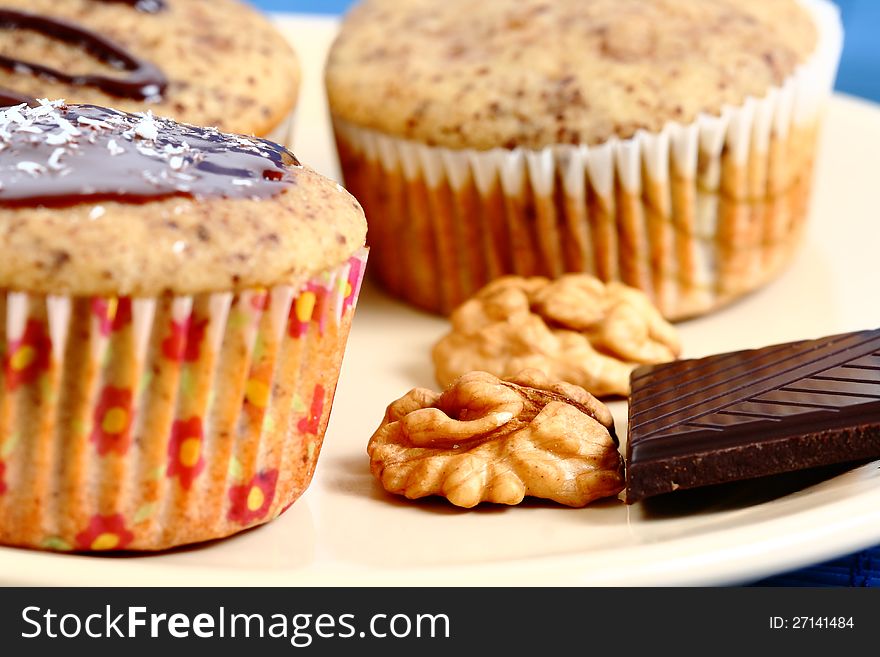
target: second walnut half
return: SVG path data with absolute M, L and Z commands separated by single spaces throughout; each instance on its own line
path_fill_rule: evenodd
M 505 277 L 492 282 L 452 313 L 452 330 L 435 345 L 432 353 L 437 381 L 445 387 L 458 377 L 473 370 L 483 370 L 498 376 L 513 375 L 527 368 L 537 369 L 552 377 L 581 386 L 597 397 L 628 395 L 630 374 L 638 365 L 663 363 L 676 359 L 681 351 L 677 330 L 665 320 L 642 292 L 618 283 L 605 284 L 586 274 L 570 274 L 553 281 L 540 277 Z

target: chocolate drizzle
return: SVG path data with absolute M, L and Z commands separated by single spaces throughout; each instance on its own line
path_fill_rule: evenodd
M 64 206 L 106 200 L 135 203 L 177 196 L 200 198 L 266 198 L 276 195 L 295 182 L 295 169 L 302 167 L 293 154 L 281 146 L 265 140 L 223 133 L 213 128 L 201 128 L 154 117 L 150 114 L 131 114 L 89 105 L 67 105 L 43 101 L 36 107 L 21 105 L 0 111 L 0 207 Z
M 0 9 L 0 29 L 20 28 L 35 31 L 64 42 L 79 46 L 100 60 L 129 74 L 124 77 L 86 74 L 72 75 L 42 64 L 0 55 L 0 67 L 17 72 L 30 72 L 70 84 L 95 87 L 113 96 L 141 100 L 161 97 L 169 83 L 161 70 L 150 62 L 138 58 L 111 40 L 70 22 L 21 11 Z

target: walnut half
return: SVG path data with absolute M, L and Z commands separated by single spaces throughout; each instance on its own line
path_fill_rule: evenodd
M 431 495 L 446 496 L 454 505 L 469 508 L 483 502 L 517 505 L 526 496 L 545 498 L 573 507 L 581 507 L 599 498 L 617 495 L 624 487 L 623 465 L 613 427 L 613 420 L 607 408 L 582 388 L 566 383 L 552 382 L 539 371 L 525 371 L 515 377 L 501 379 L 484 372 L 468 372 L 441 394 L 425 389 L 414 389 L 388 407 L 382 423 L 368 443 L 371 470 L 387 491 L 413 499 Z
M 539 369 L 554 378 L 580 385 L 596 396 L 628 395 L 630 374 L 639 365 L 673 361 L 681 352 L 676 329 L 666 322 L 644 293 L 616 282 L 606 284 L 587 274 L 567 274 L 554 281 L 539 277 L 528 278 L 509 276 L 495 280 L 454 311 L 451 317 L 452 330 L 435 345 L 433 355 L 436 377 L 441 386 L 445 386 L 466 372 L 480 370 L 506 377 L 527 368 Z

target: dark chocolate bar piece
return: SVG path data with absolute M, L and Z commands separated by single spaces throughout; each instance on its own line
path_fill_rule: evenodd
M 880 329 L 675 362 L 636 369 L 631 378 L 627 453 L 626 500 L 630 503 L 667 492 L 864 459 L 880 458 Z

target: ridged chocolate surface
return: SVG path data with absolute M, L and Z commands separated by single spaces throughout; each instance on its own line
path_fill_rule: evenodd
M 659 493 L 880 455 L 880 329 L 853 333 L 642 368 L 633 373 L 627 448 L 627 502 L 632 502 Z

